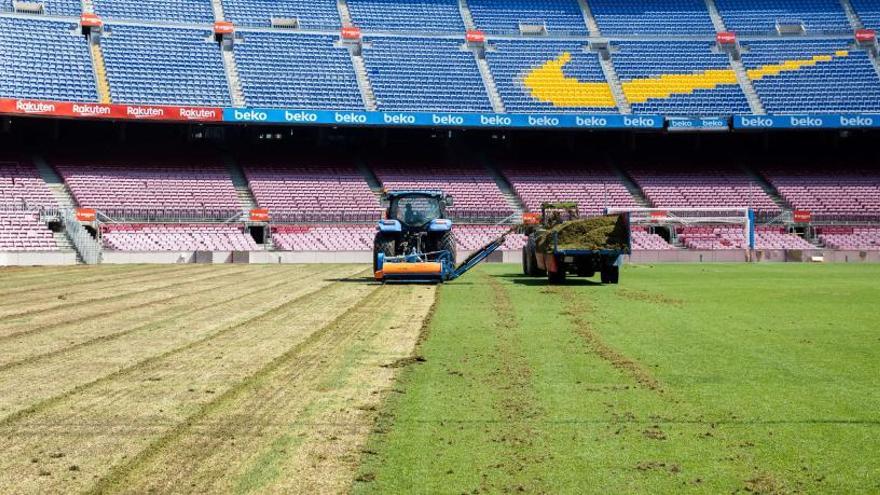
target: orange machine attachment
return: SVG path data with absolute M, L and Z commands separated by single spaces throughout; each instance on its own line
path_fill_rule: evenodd
M 419 262 L 417 263 L 384 263 L 381 269 L 375 273 L 376 280 L 392 280 L 399 277 L 403 278 L 422 277 L 440 280 L 442 277 L 442 264 L 439 262 Z

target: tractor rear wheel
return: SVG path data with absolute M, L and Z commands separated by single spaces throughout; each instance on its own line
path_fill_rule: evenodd
M 437 240 L 436 245 L 436 251 L 448 251 L 451 255 L 453 264 L 457 263 L 457 256 L 455 236 L 452 231 L 447 231 L 442 234 Z
M 378 269 L 378 256 L 381 252 L 386 257 L 391 257 L 395 255 L 395 238 L 387 236 L 383 234 L 377 234 L 374 241 L 373 258 L 373 268 L 374 274 Z
M 611 267 L 606 267 L 601 270 L 601 282 L 604 284 L 618 284 L 619 278 L 619 267 L 615 266 L 609 266 Z

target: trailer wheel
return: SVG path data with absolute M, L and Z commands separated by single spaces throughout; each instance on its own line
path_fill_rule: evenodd
M 564 269 L 560 269 L 559 271 L 555 272 L 547 272 L 548 280 L 551 284 L 561 284 L 565 283 L 566 279 L 566 273 Z
M 380 233 L 376 235 L 374 242 L 373 255 L 373 268 L 374 274 L 378 269 L 378 254 L 382 253 L 387 257 L 391 257 L 395 255 L 395 239 Z
M 614 284 L 616 284 L 615 285 L 619 283 L 619 268 L 618 266 L 614 266 L 609 269 L 609 283 Z

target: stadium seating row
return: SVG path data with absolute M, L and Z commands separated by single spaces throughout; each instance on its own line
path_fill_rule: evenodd
M 232 101 L 223 57 L 209 27 L 134 25 L 110 20 L 101 41 L 111 101 L 118 103 L 230 106 Z M 854 46 L 851 36 L 809 39 L 787 38 L 742 41 L 742 61 L 762 106 L 770 114 L 880 112 L 880 81 L 876 63 L 866 50 Z M 338 44 L 338 35 L 274 30 L 239 31 L 233 52 L 245 104 L 252 107 L 346 110 L 366 109 L 349 49 Z M 625 98 L 635 113 L 678 115 L 724 115 L 750 113 L 750 106 L 727 55 L 716 50 L 714 42 L 662 39 L 612 41 L 611 56 Z M 378 110 L 390 111 L 489 112 L 493 107 L 476 59 L 459 38 L 365 35 L 362 56 Z M 504 38 L 491 41 L 485 57 L 501 100 L 507 112 L 620 112 L 597 54 L 589 51 L 584 40 Z M 17 77 L 0 79 L 0 97 L 29 98 L 70 101 L 99 101 L 89 40 L 77 34 L 73 22 L 31 18 L 0 18 L 0 50 L 7 55 L 0 60 L 0 70 Z M 371 12 L 389 12 L 390 19 L 406 17 L 390 2 L 373 0 L 360 6 Z M 537 0 L 506 0 L 527 10 L 545 5 L 548 19 L 569 9 L 554 10 Z M 416 3 L 429 11 L 452 12 L 452 7 L 440 1 Z M 471 1 L 474 16 L 498 10 L 491 4 Z M 506 20 L 488 14 L 486 22 L 504 32 Z M 179 0 L 168 7 L 172 12 L 197 11 Z M 626 9 L 599 2 L 598 12 L 619 12 Z M 668 0 L 688 12 L 690 0 Z M 379 14 L 368 19 L 386 19 Z

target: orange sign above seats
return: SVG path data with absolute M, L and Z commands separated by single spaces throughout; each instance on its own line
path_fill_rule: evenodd
M 103 24 L 102 20 L 94 13 L 82 13 L 80 23 L 84 27 L 101 27 Z
M 93 223 L 96 219 L 96 210 L 91 208 L 76 208 L 76 218 L 79 222 L 88 223 Z
M 718 44 L 725 45 L 736 44 L 736 36 L 735 32 L 721 32 L 716 34 L 716 40 Z
M 485 43 L 485 35 L 482 31 L 476 30 L 470 30 L 466 32 L 466 41 L 472 43 Z
M 234 25 L 232 22 L 224 21 L 219 21 L 214 23 L 214 34 L 234 34 Z
M 270 214 L 268 209 L 264 208 L 254 209 L 250 210 L 250 222 L 268 222 L 270 219 Z
M 793 213 L 793 219 L 795 223 L 811 223 L 812 219 L 812 215 L 810 211 L 804 210 L 795 210 Z
M 361 40 L 361 29 L 358 27 L 350 26 L 348 27 L 343 27 L 341 31 L 341 35 L 342 39 L 349 40 Z
M 860 29 L 855 31 L 855 36 L 856 40 L 860 42 L 872 42 L 876 40 L 876 34 L 875 30 L 871 29 Z

